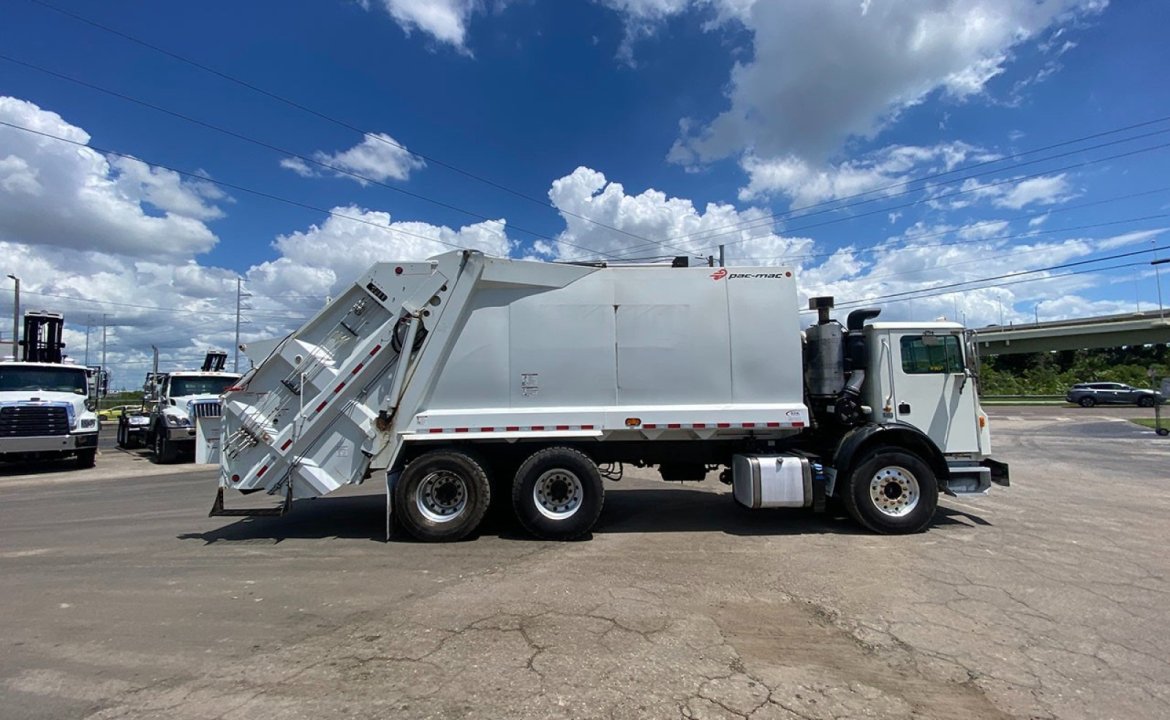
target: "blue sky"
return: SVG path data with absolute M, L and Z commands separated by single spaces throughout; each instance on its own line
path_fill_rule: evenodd
M 244 277 L 249 297 L 244 338 L 284 334 L 372 261 L 425 257 L 456 246 L 543 260 L 712 254 L 723 241 L 731 262 L 797 265 L 803 292 L 884 305 L 890 318 L 958 317 L 973 325 L 1152 309 L 1158 303 L 1151 253 L 1104 259 L 1170 245 L 1170 176 L 1170 119 L 1119 132 L 1122 128 L 1170 116 L 1165 3 L 1092 0 L 788 0 L 396 0 L 174 4 L 9 0 L 0 17 L 0 162 L 0 246 L 30 305 L 66 312 L 76 355 L 87 319 L 111 324 L 113 356 L 133 385 L 153 342 L 164 349 L 164 363 L 193 364 L 206 348 L 233 345 L 235 277 Z M 329 117 L 316 116 L 169 56 L 168 51 Z M 281 152 L 127 101 L 126 96 L 249 138 Z M 1029 282 L 983 279 L 1030 269 Z M 300 205 L 260 197 L 237 188 L 250 188 Z M 199 174 L 234 189 L 165 170 Z M 930 287 L 968 282 L 947 294 Z M 52 71 L 125 98 L 42 72 Z M 883 297 L 919 289 L 916 299 Z

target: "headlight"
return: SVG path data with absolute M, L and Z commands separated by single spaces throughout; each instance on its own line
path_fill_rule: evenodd
M 166 420 L 168 425 L 174 427 L 187 427 L 191 425 L 190 419 L 186 417 L 182 417 L 173 415 L 166 415 Z
M 80 422 L 80 427 L 84 429 L 87 428 L 92 428 L 96 427 L 97 423 L 97 418 L 83 418 Z

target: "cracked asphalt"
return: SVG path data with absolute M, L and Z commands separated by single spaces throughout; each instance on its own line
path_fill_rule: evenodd
M 438 546 L 381 541 L 383 501 L 374 486 L 297 504 L 285 518 L 206 518 L 214 490 L 214 471 L 193 465 L 157 471 L 140 457 L 107 449 L 95 470 L 28 473 L 20 467 L 0 469 L 0 718 L 308 718 L 337 717 L 470 718 L 1156 718 L 1170 716 L 1170 613 L 1166 613 L 1170 496 L 1170 441 L 1119 420 L 1143 410 L 993 407 L 995 456 L 1012 464 L 1013 486 L 980 499 L 944 499 L 935 526 L 922 536 L 880 537 L 864 533 L 843 517 L 788 511 L 741 511 L 718 482 L 666 484 L 638 471 L 607 487 L 606 508 L 590 540 L 563 544 L 527 540 L 510 522 L 497 518 L 473 541 Z

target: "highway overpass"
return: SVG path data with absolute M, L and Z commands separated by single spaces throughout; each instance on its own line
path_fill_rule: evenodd
M 1170 309 L 1116 315 L 1004 326 L 991 326 L 975 330 L 980 355 L 996 355 L 1170 343 Z

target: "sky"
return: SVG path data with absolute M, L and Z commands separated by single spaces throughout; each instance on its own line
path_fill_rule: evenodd
M 235 343 L 237 280 L 242 288 L 241 341 L 286 335 L 374 262 L 421 259 L 461 247 L 533 261 L 655 262 L 685 254 L 698 264 L 723 249 L 728 265 L 786 265 L 796 269 L 801 296 L 834 295 L 839 308 L 880 305 L 885 320 L 953 318 L 973 327 L 1158 309 L 1160 259 L 1170 256 L 1170 45 L 1164 41 L 1170 7 L 1159 0 L 344 0 L 179 3 L 7 0 L 0 9 L 0 269 L 21 278 L 21 307 L 64 313 L 69 356 L 89 364 L 101 361 L 103 323 L 114 387 L 138 387 L 157 345 L 163 370 L 197 366 L 207 348 L 231 351 Z M 2 279 L 0 317 L 11 316 L 13 282 Z

